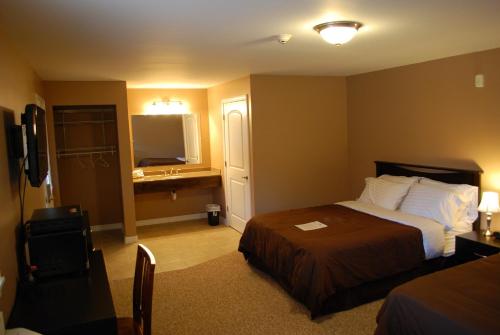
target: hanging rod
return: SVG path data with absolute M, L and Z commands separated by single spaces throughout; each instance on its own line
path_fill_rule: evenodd
M 70 125 L 89 124 L 99 124 L 110 123 L 114 123 L 117 121 L 115 120 L 84 120 L 82 121 L 69 121 L 59 122 L 55 122 L 55 125 L 61 126 Z
M 60 150 L 59 149 L 56 153 L 57 157 L 79 156 L 86 155 L 92 155 L 97 154 L 110 153 L 114 154 L 117 150 L 116 146 L 94 146 L 92 147 L 83 147 Z
M 56 113 L 63 114 L 74 114 L 93 113 L 98 113 L 115 112 L 115 108 L 82 108 L 80 109 L 54 109 L 55 114 Z
M 110 145 L 108 146 L 95 146 L 77 147 L 67 148 L 58 150 L 58 152 L 82 152 L 100 150 L 116 150 L 116 146 L 114 145 Z
M 57 156 L 58 158 L 62 157 L 66 157 L 85 156 L 90 156 L 94 155 L 111 153 L 112 154 L 116 153 L 116 150 L 103 150 L 99 151 L 90 151 L 84 152 L 64 153 L 58 153 Z

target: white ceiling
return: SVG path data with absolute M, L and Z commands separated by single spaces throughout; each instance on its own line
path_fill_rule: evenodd
M 349 75 L 476 51 L 500 47 L 500 0 L 193 0 L 1 0 L 0 17 L 4 29 L 18 47 L 19 51 L 44 80 L 126 80 L 129 87 L 206 87 L 253 73 L 319 75 Z M 340 47 L 326 44 L 312 28 L 315 24 L 336 19 L 352 19 L 366 24 L 352 42 Z M 281 45 L 271 36 L 288 32 L 294 36 L 287 45 Z

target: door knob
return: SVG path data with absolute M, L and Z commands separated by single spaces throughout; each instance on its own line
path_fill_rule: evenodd
M 241 178 L 248 180 L 250 178 L 248 176 L 244 176 Z

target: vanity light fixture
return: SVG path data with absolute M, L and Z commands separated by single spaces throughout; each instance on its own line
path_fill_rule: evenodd
M 319 33 L 324 40 L 328 43 L 333 44 L 338 46 L 348 42 L 355 36 L 357 32 L 363 25 L 362 23 L 354 21 L 332 21 L 330 22 L 322 23 L 315 26 L 313 29 Z
M 181 101 L 175 100 L 169 100 L 165 101 L 161 100 L 162 101 L 156 101 L 152 103 L 152 104 L 148 106 L 145 114 L 150 115 L 180 115 L 189 114 L 186 104 Z

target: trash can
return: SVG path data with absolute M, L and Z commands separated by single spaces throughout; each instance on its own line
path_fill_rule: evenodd
M 219 223 L 219 221 L 220 205 L 216 204 L 207 204 L 206 207 L 208 217 L 208 221 L 209 225 L 214 226 L 218 225 Z

